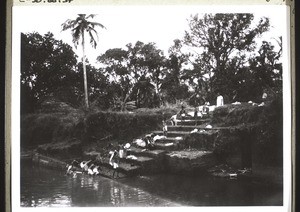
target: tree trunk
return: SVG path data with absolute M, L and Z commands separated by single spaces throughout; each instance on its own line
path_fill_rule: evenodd
M 82 34 L 82 44 L 83 54 L 82 61 L 83 59 L 82 63 L 83 61 L 83 67 L 84 83 L 84 87 L 85 103 L 86 109 L 90 108 L 89 107 L 88 97 L 87 82 L 86 66 L 85 59 L 85 48 L 84 35 L 84 31 Z

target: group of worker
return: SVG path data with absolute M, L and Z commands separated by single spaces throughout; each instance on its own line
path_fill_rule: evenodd
M 73 160 L 72 163 L 67 165 L 67 169 L 66 174 L 75 176 L 78 174 L 86 173 L 89 175 L 99 175 L 100 173 L 100 168 L 98 165 L 94 164 L 92 160 L 85 161 L 79 162 L 77 160 Z

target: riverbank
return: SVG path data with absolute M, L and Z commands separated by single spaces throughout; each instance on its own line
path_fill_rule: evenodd
M 190 133 L 194 126 L 173 127 L 175 137 L 177 131 L 185 135 L 176 147 L 167 151 L 176 151 L 177 159 L 168 163 L 169 167 L 164 170 L 176 171 L 180 173 L 195 173 L 187 171 L 193 162 L 187 160 L 186 164 L 178 161 L 185 161 L 187 157 L 183 155 L 194 152 L 209 151 L 213 154 L 217 164 L 227 164 L 236 169 L 250 168 L 253 176 L 259 176 L 262 180 L 282 184 L 282 114 L 280 101 L 272 101 L 261 107 L 246 103 L 239 105 L 226 105 L 216 109 L 202 125 L 198 125 L 196 129 L 201 130 L 197 133 Z M 58 111 L 49 113 L 42 113 L 29 115 L 22 117 L 22 150 L 35 149 L 40 153 L 66 161 L 76 158 L 84 159 L 107 160 L 109 152 L 120 144 L 124 144 L 162 127 L 162 120 L 167 118 L 174 114 L 178 108 L 151 109 L 128 112 L 97 111 L 86 113 L 74 110 L 62 113 Z M 211 125 L 213 129 L 205 129 L 205 125 Z M 149 156 L 143 155 L 144 161 Z M 178 151 L 185 152 L 181 156 Z M 260 163 L 260 167 L 254 165 Z

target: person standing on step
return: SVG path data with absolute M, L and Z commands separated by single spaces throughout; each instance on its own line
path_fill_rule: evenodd
M 124 148 L 122 144 L 120 142 L 119 147 L 119 157 L 120 159 L 124 158 Z
M 167 137 L 168 131 L 167 125 L 165 120 L 162 121 L 163 127 L 163 135 Z
M 196 105 L 194 108 L 194 117 L 198 117 L 198 107 Z
M 218 93 L 216 104 L 217 107 L 222 106 L 224 105 L 224 101 L 223 96 Z
M 118 152 L 116 149 L 111 156 L 110 158 L 110 162 L 109 162 L 112 166 L 114 171 L 113 172 L 113 178 L 115 178 L 115 173 L 117 173 L 117 177 L 119 177 L 118 166 L 119 168 L 119 157 Z
M 203 105 L 202 113 L 205 114 L 209 114 L 209 109 L 210 103 L 209 102 L 205 102 L 204 107 Z

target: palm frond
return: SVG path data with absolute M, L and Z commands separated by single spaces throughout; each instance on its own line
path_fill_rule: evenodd
M 97 47 L 97 43 L 94 37 L 92 32 L 90 30 L 88 31 L 90 38 L 90 43 L 94 49 L 95 48 Z
M 87 16 L 86 19 L 93 18 L 97 15 L 95 14 L 91 14 Z
M 98 26 L 104 29 L 106 29 L 106 27 L 100 23 L 96 22 L 89 22 L 90 25 L 92 25 L 92 27 Z
M 76 21 L 68 19 L 69 20 L 67 20 L 61 25 L 62 27 L 62 31 L 63 31 L 76 27 L 77 23 Z
M 88 15 L 84 14 L 78 14 L 77 18 L 75 20 L 67 19 L 62 25 L 62 31 L 66 30 L 71 29 L 71 32 L 75 48 L 77 48 L 80 39 L 83 35 L 85 31 L 87 31 L 89 35 L 90 39 L 90 43 L 95 49 L 97 45 L 98 36 L 97 32 L 95 29 L 96 25 L 102 28 L 105 28 L 105 26 L 99 23 L 95 22 L 91 22 L 86 19 L 93 18 L 97 15 L 96 14 L 92 14 Z M 95 34 L 96 36 L 97 39 L 95 39 Z
M 72 34 L 73 40 L 72 40 L 75 46 L 76 49 L 77 47 L 77 46 L 79 43 L 80 38 L 82 33 L 80 27 L 77 27 L 72 30 Z
M 98 41 L 98 38 L 99 40 L 98 33 L 94 28 L 89 27 L 88 30 L 88 31 L 92 31 L 90 32 L 95 34 L 93 35 L 96 35 Z

